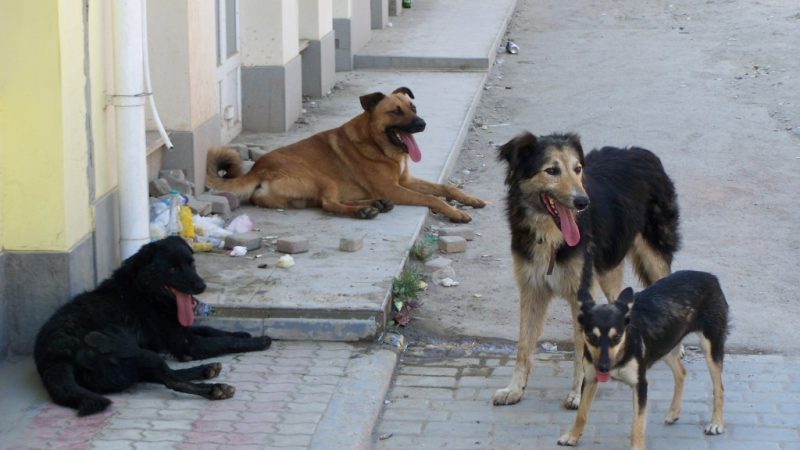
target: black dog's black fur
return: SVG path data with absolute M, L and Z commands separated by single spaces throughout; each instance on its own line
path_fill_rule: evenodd
M 595 269 L 601 273 L 619 265 L 630 249 L 637 233 L 641 233 L 644 238 L 670 265 L 674 254 L 680 248 L 679 212 L 674 185 L 666 173 L 659 158 L 648 150 L 636 146 L 625 149 L 607 146 L 590 152 L 585 156 L 578 135 L 571 133 L 534 137 L 531 142 L 501 148 L 499 158 L 508 162 L 509 170 L 506 181 L 509 186 L 507 205 L 507 211 L 512 237 L 512 251 L 532 260 L 537 238 L 536 231 L 528 228 L 526 218 L 528 200 L 519 185 L 542 169 L 546 147 L 572 147 L 578 152 L 583 169 L 583 184 L 592 205 L 578 216 L 577 221 L 582 237 L 578 245 L 572 248 L 565 243 L 556 251 L 556 262 L 560 263 L 587 251 Z M 636 271 L 646 286 L 656 281 L 648 278 L 646 271 Z M 581 281 L 584 286 L 590 286 L 591 276 L 589 271 Z
M 263 350 L 269 347 L 271 340 L 268 336 L 254 337 L 242 332 L 233 333 L 202 326 L 184 326 L 178 321 L 177 290 L 186 299 L 205 290 L 205 284 L 196 272 L 191 248 L 182 238 L 169 237 L 146 245 L 130 258 L 95 290 L 81 294 L 58 310 L 41 328 L 35 343 L 34 358 L 45 388 L 57 404 L 77 409 L 80 416 L 102 411 L 112 402 L 101 394 L 121 391 L 138 382 L 158 382 L 174 390 L 199 395 L 211 399 L 230 398 L 235 390 L 232 386 L 221 384 L 189 383 L 195 379 L 208 379 L 219 375 L 221 364 L 214 363 L 178 370 L 171 370 L 160 353 L 169 353 L 183 361 L 208 358 L 228 353 Z

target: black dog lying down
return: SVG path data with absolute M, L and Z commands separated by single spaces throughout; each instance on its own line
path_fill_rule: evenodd
M 199 395 L 214 400 L 231 398 L 236 388 L 225 384 L 190 383 L 190 380 L 215 378 L 221 371 L 220 363 L 212 363 L 179 370 L 171 370 L 160 353 L 168 352 L 182 361 L 208 358 L 228 353 L 264 350 L 270 346 L 272 340 L 267 336 L 253 338 L 246 332 L 233 333 L 202 326 L 192 327 L 194 300 L 192 296 L 204 292 L 205 284 L 196 272 L 191 248 L 180 237 L 170 237 L 146 245 L 130 258 L 95 290 L 81 294 L 63 306 L 44 324 L 36 339 L 34 357 L 43 384 L 55 403 L 77 409 L 79 417 L 103 411 L 112 402 L 101 394 L 121 391 L 138 382 L 158 382 L 176 391 Z
M 607 382 L 612 376 L 633 387 L 634 411 L 631 439 L 631 449 L 643 449 L 646 420 L 647 386 L 646 370 L 662 358 L 671 369 L 675 383 L 672 401 L 664 422 L 671 424 L 679 419 L 683 386 L 686 371 L 681 361 L 681 341 L 688 333 L 696 332 L 699 336 L 713 384 L 713 409 L 711 421 L 704 429 L 705 434 L 714 435 L 723 433 L 723 386 L 721 378 L 725 345 L 728 329 L 728 305 L 717 278 L 709 273 L 693 271 L 679 271 L 658 281 L 634 296 L 632 288 L 625 289 L 613 304 L 596 305 L 587 290 L 580 290 L 581 311 L 578 320 L 585 337 L 584 364 L 584 376 L 581 400 L 575 422 L 570 432 L 559 439 L 558 444 L 572 446 L 576 445 L 583 431 L 599 382 Z

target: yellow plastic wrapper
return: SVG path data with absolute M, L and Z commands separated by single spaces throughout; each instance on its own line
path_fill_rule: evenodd
M 207 252 L 212 250 L 213 248 L 213 244 L 209 242 L 194 242 L 190 244 L 194 252 Z
M 187 206 L 181 206 L 179 212 L 179 220 L 181 225 L 181 229 L 180 234 L 183 238 L 188 239 L 195 239 L 195 231 L 192 219 L 192 214 L 191 209 Z

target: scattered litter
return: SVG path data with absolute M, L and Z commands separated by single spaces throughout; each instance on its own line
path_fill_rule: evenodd
M 428 288 L 428 284 L 424 281 L 420 281 L 418 285 L 420 290 L 424 291 L 425 290 Z
M 441 285 L 445 287 L 449 287 L 458 286 L 459 282 L 448 277 L 443 279 L 440 282 Z
M 213 248 L 213 244 L 209 242 L 192 242 L 191 246 L 194 252 L 207 252 L 212 250 Z
M 243 246 L 235 246 L 229 253 L 230 256 L 235 257 L 245 256 L 247 253 L 247 248 Z
M 278 260 L 276 264 L 277 267 L 282 268 L 287 268 L 291 267 L 295 264 L 294 261 L 293 257 L 290 255 L 286 254 L 286 255 L 281 256 Z
M 473 296 L 474 298 L 479 299 L 483 297 L 482 294 L 479 293 L 475 293 Z
M 253 256 L 253 259 L 257 259 L 262 257 L 264 255 L 260 254 L 257 254 Z
M 388 400 L 384 400 L 384 405 L 387 405 L 391 403 L 391 400 L 386 399 Z
M 209 316 L 212 311 L 212 307 L 208 304 L 201 301 L 193 297 L 194 307 L 194 315 L 201 317 Z
M 466 169 L 461 172 L 466 176 L 469 176 L 471 172 L 469 171 L 471 170 Z
M 545 352 L 552 353 L 557 351 L 557 345 L 554 343 L 548 342 L 544 342 L 540 345 Z
M 241 233 L 245 233 L 253 230 L 254 226 L 252 221 L 247 214 L 243 214 L 233 219 L 226 227 L 225 225 L 225 230 L 229 231 L 235 234 Z
M 506 52 L 510 54 L 518 54 L 519 50 L 519 46 L 509 39 L 506 44 Z
M 264 269 L 268 268 L 268 264 L 264 263 L 266 264 L 261 264 L 257 266 L 260 269 Z
M 386 433 L 379 436 L 379 440 L 385 440 L 391 438 L 393 435 L 393 433 L 389 432 L 391 433 Z

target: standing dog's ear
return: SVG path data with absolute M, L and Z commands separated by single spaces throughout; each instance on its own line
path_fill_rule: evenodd
M 509 170 L 516 166 L 519 160 L 520 151 L 526 148 L 534 147 L 536 145 L 537 139 L 531 132 L 525 132 L 516 136 L 500 147 L 498 151 L 498 160 L 505 161 L 509 164 Z
M 414 95 L 410 89 L 406 87 L 400 87 L 396 89 L 391 93 L 403 93 L 407 95 L 412 99 L 415 99 Z
M 625 324 L 627 325 L 630 321 L 630 317 L 632 309 L 634 302 L 634 290 L 630 287 L 628 287 L 622 291 L 619 296 L 615 303 L 616 307 L 625 315 Z
M 567 141 L 571 147 L 573 147 L 579 153 L 580 157 L 580 162 L 583 166 L 584 162 L 584 155 L 579 135 L 576 133 L 567 133 L 566 135 Z
M 362 107 L 365 111 L 372 111 L 379 102 L 385 98 L 385 94 L 378 92 L 368 94 L 360 97 L 360 103 Z

